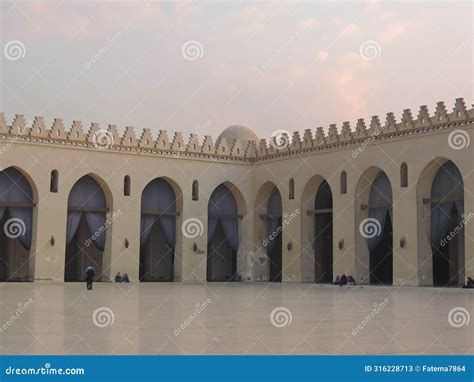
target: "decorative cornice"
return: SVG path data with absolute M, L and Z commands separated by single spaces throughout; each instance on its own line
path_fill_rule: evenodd
M 311 129 L 305 130 L 302 139 L 300 132 L 293 132 L 291 141 L 284 148 L 269 144 L 270 140 L 262 139 L 258 142 L 245 140 L 235 140 L 228 142 L 225 138 L 221 138 L 214 144 L 212 136 L 205 136 L 201 144 L 197 135 L 192 133 L 186 141 L 181 132 L 175 132 L 171 141 L 166 130 L 160 130 L 155 140 L 150 129 L 143 129 L 141 134 L 136 134 L 134 128 L 126 127 L 124 133 L 120 136 L 115 125 L 109 125 L 106 129 L 93 122 L 86 133 L 80 121 L 73 121 L 70 129 L 66 132 L 62 119 L 56 118 L 50 128 L 46 128 L 43 117 L 36 116 L 31 123 L 27 123 L 23 115 L 16 114 L 10 126 L 6 124 L 4 113 L 0 113 L 0 141 L 53 145 L 92 150 L 148 154 L 162 157 L 200 159 L 253 163 L 258 161 L 279 159 L 328 150 L 345 149 L 358 145 L 369 139 L 374 142 L 427 133 L 451 127 L 472 124 L 474 120 L 474 108 L 467 110 L 463 98 L 456 98 L 452 114 L 447 112 L 444 102 L 438 102 L 433 116 L 430 115 L 426 105 L 421 106 L 415 119 L 410 109 L 405 109 L 398 123 L 393 113 L 388 113 L 383 124 L 378 116 L 373 116 L 368 127 L 363 119 L 359 119 L 352 131 L 349 122 L 344 122 L 340 131 L 335 124 L 331 124 L 326 135 L 322 127 L 317 128 L 314 137 Z

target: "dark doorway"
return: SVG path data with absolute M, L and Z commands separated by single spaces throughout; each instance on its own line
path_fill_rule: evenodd
M 103 268 L 103 253 L 105 248 L 106 240 L 107 223 L 106 216 L 107 208 L 105 195 L 101 187 L 93 177 L 89 175 L 85 175 L 75 183 L 68 197 L 68 207 L 66 237 L 66 248 L 64 280 L 67 282 L 84 281 L 86 276 L 85 270 L 89 265 L 94 266 L 95 280 L 100 282 Z
M 207 272 L 207 281 L 229 281 L 233 280 L 237 269 L 237 260 L 236 251 L 230 246 L 223 228 L 222 220 L 218 219 L 214 233 L 208 243 Z
M 163 230 L 160 225 L 159 219 L 156 219 L 147 238 L 140 247 L 140 262 L 139 277 L 140 281 L 169 282 L 174 281 L 174 252 L 173 248 L 168 246 Z
M 7 208 L 0 222 L 0 281 L 29 281 L 29 250 L 23 247 L 19 240 L 11 235 L 6 235 L 4 227 L 7 227 L 9 221 L 13 221 Z
M 102 272 L 102 251 L 98 250 L 90 239 L 91 235 L 85 215 L 84 213 L 80 219 L 77 230 L 71 241 L 67 245 L 66 249 L 65 272 L 64 281 L 69 282 L 85 281 L 86 277 L 85 271 L 86 267 L 90 265 L 94 267 L 95 277 L 96 281 L 100 281 L 100 276 Z
M 208 226 L 207 269 L 206 281 L 241 281 L 241 277 L 237 270 L 237 253 L 239 245 L 238 226 L 238 220 L 239 218 L 236 201 L 231 191 L 225 184 L 221 184 L 215 189 L 211 195 L 208 206 Z
M 141 202 L 140 243 L 140 251 L 139 280 L 149 282 L 170 282 L 174 281 L 174 254 L 176 243 L 176 218 L 178 214 L 176 208 L 176 194 L 173 188 L 169 182 L 162 178 L 156 178 L 147 184 L 142 193 Z
M 283 229 L 282 218 L 282 204 L 281 195 L 276 186 L 274 187 L 268 199 L 267 206 L 266 226 L 267 240 L 267 255 L 269 263 L 269 281 L 274 282 L 282 282 L 282 233 Z
M 379 171 L 374 180 L 371 186 L 369 198 L 368 213 L 368 217 L 363 226 L 365 229 L 372 228 L 365 232 L 366 236 L 369 253 L 369 283 L 379 285 L 391 285 L 393 281 L 393 234 L 392 211 L 392 190 L 390 182 L 387 176 L 383 171 Z
M 270 247 L 270 243 L 267 249 L 267 253 L 270 264 L 270 281 L 275 282 L 281 282 L 282 280 L 282 225 L 282 217 L 277 217 L 277 227 L 281 229 L 276 229 L 276 234 L 271 243 L 271 250 Z
M 465 222 L 463 218 L 464 208 L 464 188 L 462 175 L 456 165 L 451 161 L 447 161 L 440 168 L 435 175 L 432 185 L 431 192 L 431 241 L 433 268 L 433 286 L 458 286 L 464 283 L 465 252 L 464 243 L 465 239 L 464 226 Z
M 370 250 L 370 284 L 381 285 L 392 285 L 393 281 L 393 229 L 392 222 L 389 211 L 386 211 L 385 222 L 381 236 L 377 245 L 374 249 Z
M 320 283 L 333 283 L 333 219 L 332 206 L 333 208 L 332 193 L 329 184 L 324 180 L 319 187 L 315 199 L 315 229 L 314 234 L 315 240 L 314 244 L 315 252 L 315 282 Z
M 31 268 L 30 250 L 32 243 L 33 206 L 34 208 L 32 187 L 27 179 L 20 171 L 13 167 L 10 167 L 0 172 L 0 281 L 33 281 L 33 276 Z
M 464 226 L 461 222 L 461 217 L 458 211 L 455 203 L 451 203 L 450 215 L 446 218 L 450 221 L 447 224 L 448 228 L 448 232 L 456 232 L 456 234 L 448 241 L 447 236 L 439 242 L 432 245 L 433 257 L 433 286 L 456 286 L 463 283 L 463 279 L 458 270 L 460 267 L 459 260 L 459 243 L 464 236 Z

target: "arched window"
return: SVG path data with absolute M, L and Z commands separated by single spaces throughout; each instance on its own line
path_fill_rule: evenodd
M 194 180 L 192 184 L 192 199 L 193 201 L 197 201 L 199 198 L 199 185 L 197 180 Z
M 58 172 L 57 170 L 53 170 L 51 171 L 50 186 L 50 192 L 55 193 L 59 192 L 58 191 L 58 176 L 59 178 Z
M 129 174 L 124 177 L 124 196 L 130 196 L 131 192 L 131 182 Z
M 400 167 L 400 186 L 403 187 L 407 187 L 408 185 L 408 168 L 406 163 L 404 162 L 403 162 Z
M 294 199 L 294 189 L 295 185 L 294 184 L 294 180 L 292 177 L 289 181 L 289 198 L 290 200 Z
M 346 194 L 347 192 L 347 175 L 346 171 L 342 171 L 340 177 L 340 193 L 342 194 Z

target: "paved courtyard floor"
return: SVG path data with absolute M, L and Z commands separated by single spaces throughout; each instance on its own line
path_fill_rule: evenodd
M 15 354 L 474 354 L 474 317 L 474 290 L 428 288 L 344 287 L 303 284 L 229 283 L 190 284 L 170 283 L 115 284 L 96 283 L 93 291 L 86 291 L 83 283 L 0 283 L 0 353 Z

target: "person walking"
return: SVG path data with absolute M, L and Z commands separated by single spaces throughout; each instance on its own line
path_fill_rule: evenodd
M 86 276 L 87 290 L 92 290 L 93 284 L 93 279 L 95 275 L 94 270 L 94 269 L 90 264 L 86 269 Z

